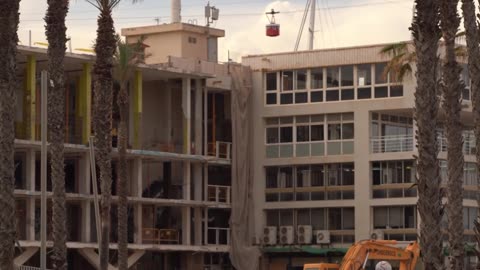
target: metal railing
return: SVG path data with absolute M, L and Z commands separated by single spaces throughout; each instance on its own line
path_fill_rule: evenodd
M 230 229 L 228 228 L 220 228 L 210 227 L 206 230 L 208 230 L 208 244 L 211 245 L 226 245 L 230 244 Z
M 230 159 L 231 159 L 231 152 L 232 144 L 233 143 L 229 142 L 216 141 L 215 143 L 208 143 L 208 156 L 212 156 L 217 158 Z
M 370 140 L 371 153 L 377 153 L 398 152 L 406 152 L 413 151 L 414 140 L 413 135 L 395 135 L 393 136 L 389 136 L 371 137 Z
M 21 265 L 22 266 L 17 266 L 16 265 L 15 270 L 42 270 L 42 269 L 37 267 L 27 266 Z M 47 270 L 49 270 L 48 268 Z
M 217 202 L 230 203 L 231 201 L 231 187 L 229 186 L 212 185 L 208 185 L 207 190 L 207 195 L 208 201 L 213 202 Z
M 475 137 L 472 133 L 468 132 L 464 132 L 463 135 L 463 142 L 464 140 L 463 147 L 463 153 L 467 155 L 475 155 L 476 149 L 476 141 Z M 443 132 L 439 132 L 437 139 L 439 146 L 439 151 L 442 152 L 447 152 L 447 140 L 444 133 Z

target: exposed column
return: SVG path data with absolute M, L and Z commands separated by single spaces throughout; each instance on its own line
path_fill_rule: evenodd
M 133 148 L 137 149 L 141 149 L 141 135 L 142 115 L 143 101 L 142 103 L 143 97 L 143 76 L 141 71 L 136 70 L 134 79 L 133 96 Z
M 26 183 L 28 191 L 35 192 L 35 151 L 31 149 L 26 152 Z M 27 233 L 27 240 L 31 241 L 35 240 L 35 197 L 28 197 L 26 206 L 27 220 L 26 224 L 27 228 L 26 235 Z
M 133 179 L 132 179 L 135 184 L 134 188 L 132 191 L 132 195 L 138 197 L 142 197 L 143 183 L 142 167 L 143 161 L 139 158 L 134 160 L 133 170 L 134 172 Z M 143 227 L 142 222 L 143 219 L 142 214 L 142 204 L 134 204 L 134 219 L 135 227 L 134 225 L 135 230 L 134 237 L 135 243 L 140 244 L 142 243 L 142 231 Z
M 195 138 L 194 143 L 195 155 L 202 155 L 203 136 L 202 129 L 202 121 L 203 115 L 202 111 L 203 95 L 202 97 L 203 91 L 202 80 L 196 78 L 195 83 L 195 115 L 194 113 L 195 121 Z M 202 201 L 203 184 L 203 180 L 202 169 L 203 165 L 200 163 L 196 163 L 194 166 L 194 200 L 198 201 Z M 196 207 L 194 210 L 195 230 L 194 228 L 195 236 L 195 245 L 202 245 L 202 217 L 201 208 Z
M 182 99 L 183 121 L 183 142 L 184 154 L 191 154 L 191 80 L 188 78 L 184 78 L 182 81 Z M 190 245 L 191 239 L 191 207 L 182 207 L 182 244 L 186 245 Z M 183 161 L 183 199 L 187 200 L 191 200 L 191 166 L 190 161 Z
M 354 143 L 355 178 L 354 188 L 355 192 L 355 239 L 366 239 L 370 238 L 370 223 L 371 217 L 370 204 L 371 198 L 370 193 L 371 185 L 366 184 L 365 180 L 370 179 L 370 162 L 368 158 L 365 158 L 366 154 L 370 151 L 369 135 L 370 125 L 369 110 L 360 110 L 354 114 L 355 144 Z
M 91 96 L 92 90 L 91 92 L 92 79 L 91 75 L 92 69 L 92 65 L 89 63 L 84 63 L 82 73 L 80 77 L 79 84 L 79 95 L 77 109 L 77 116 L 81 124 L 81 129 L 82 131 L 81 136 L 82 144 L 88 144 L 88 141 L 91 134 L 91 107 L 92 101 Z
M 26 139 L 35 140 L 36 138 L 36 56 L 32 55 L 27 56 L 26 73 L 26 80 L 24 98 L 24 103 L 25 135 Z
M 91 171 L 90 158 L 88 154 L 83 154 L 79 162 L 79 190 L 80 194 L 86 195 L 91 194 Z M 92 204 L 90 200 L 85 200 L 81 202 L 82 212 L 82 242 L 91 242 L 91 238 L 92 234 L 91 230 L 91 226 L 95 221 L 91 219 L 91 209 Z

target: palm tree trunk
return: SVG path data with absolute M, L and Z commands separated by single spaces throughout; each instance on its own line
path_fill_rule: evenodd
M 64 149 L 65 127 L 64 117 L 65 109 L 65 82 L 63 61 L 65 56 L 67 38 L 65 20 L 68 10 L 69 1 L 61 0 L 49 0 L 46 18 L 46 34 L 49 45 L 48 50 L 48 63 L 49 77 L 53 84 L 50 84 L 48 99 L 48 114 L 49 116 L 48 127 L 50 143 L 50 152 L 52 179 L 53 194 L 52 207 L 53 248 L 52 259 L 54 269 L 67 270 L 67 249 L 66 242 L 67 238 L 66 217 L 65 173 L 64 170 Z
M 448 202 L 446 207 L 448 218 L 448 234 L 450 250 L 449 261 L 449 269 L 463 269 L 464 262 L 463 227 L 463 176 L 464 160 L 462 148 L 463 148 L 462 126 L 460 118 L 462 91 L 464 87 L 460 81 L 460 77 L 461 69 L 456 61 L 455 48 L 455 40 L 460 21 L 457 10 L 458 1 L 442 0 L 440 5 L 441 27 L 445 43 L 446 55 L 445 63 L 443 66 L 443 108 L 445 112 L 446 119 L 445 124 L 448 149 L 447 164 L 448 179 L 447 186 L 447 194 Z
M 18 40 L 17 32 L 19 21 L 19 0 L 0 0 L 0 24 L 3 28 L 0 32 L 0 131 L 0 232 L 0 264 L 2 269 L 9 270 L 13 270 L 14 249 L 14 245 L 16 238 L 16 222 L 15 209 L 14 186 L 14 147 L 15 133 L 14 124 L 16 105 L 15 90 L 17 86 L 16 71 L 17 70 L 16 61 L 17 46 Z
M 480 52 L 479 43 L 480 39 L 479 34 L 479 28 L 477 24 L 477 18 L 475 12 L 475 5 L 473 0 L 462 0 L 462 8 L 464 20 L 464 25 L 466 33 L 466 39 L 468 54 L 468 64 L 469 74 L 472 81 L 471 83 L 472 103 L 473 107 L 472 110 L 474 122 L 474 131 L 477 146 L 480 145 Z M 477 166 L 477 179 L 480 179 L 480 154 L 479 147 L 477 147 L 476 156 Z M 475 232 L 478 245 L 480 245 L 480 223 L 475 222 Z M 480 253 L 477 254 L 478 260 L 477 265 L 477 269 L 480 269 Z M 477 200 L 480 205 L 480 197 Z
M 128 98 L 128 94 L 126 88 L 126 82 L 123 82 L 120 87 L 120 91 L 118 97 L 118 104 L 120 115 L 120 119 L 118 136 L 119 144 L 118 142 L 119 156 L 119 166 L 118 170 L 119 180 L 117 186 L 119 199 L 118 204 L 118 270 L 128 270 L 128 217 L 127 200 L 129 183 L 127 173 L 127 162 L 126 158 L 127 140 Z
M 420 244 L 424 262 L 425 270 L 443 270 L 442 237 L 439 225 L 441 221 L 443 211 L 441 202 L 442 198 L 440 186 L 439 165 L 437 158 L 438 150 L 436 132 L 437 125 L 438 103 L 437 91 L 438 87 L 437 74 L 438 58 L 437 54 L 440 35 L 439 22 L 439 8 L 437 0 L 416 0 L 416 12 L 411 29 L 414 39 L 414 43 L 417 55 L 417 67 L 416 76 L 417 86 L 415 94 L 415 119 L 418 127 L 416 135 L 418 151 L 418 156 L 416 160 L 419 197 L 417 205 L 421 219 L 420 228 Z
M 101 199 L 101 213 L 102 221 L 101 223 L 102 237 L 100 245 L 100 269 L 107 270 L 109 261 L 110 223 L 111 193 L 112 178 L 111 159 L 112 138 L 111 134 L 113 91 L 112 93 L 113 79 L 112 71 L 113 67 L 113 58 L 116 46 L 116 42 L 113 19 L 112 18 L 112 9 L 108 3 L 106 6 L 102 6 L 98 20 L 97 38 L 95 46 L 96 60 L 93 71 L 94 75 L 94 115 L 93 119 L 95 132 L 96 144 L 96 161 L 98 165 L 100 173 Z

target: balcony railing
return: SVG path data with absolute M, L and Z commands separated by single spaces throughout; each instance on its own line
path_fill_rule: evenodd
M 476 140 L 474 135 L 470 132 L 464 132 L 463 135 L 463 142 L 464 140 L 463 147 L 463 153 L 466 155 L 475 155 L 476 149 Z M 447 152 L 447 140 L 445 136 L 446 135 L 441 132 L 440 132 L 437 137 L 438 142 L 439 146 L 439 151 L 442 152 Z
M 142 231 L 142 240 L 144 244 L 180 244 L 179 232 L 177 230 L 171 229 L 165 229 L 147 228 L 143 228 Z
M 208 230 L 208 244 L 211 245 L 229 245 L 230 243 L 230 229 L 228 228 L 221 228 L 209 227 Z
M 16 265 L 15 270 L 41 270 L 41 268 L 29 266 L 20 265 L 22 266 L 17 266 Z
M 208 146 L 208 156 L 212 156 L 218 158 L 227 159 L 231 159 L 232 142 L 227 142 L 217 141 L 214 143 L 209 143 Z
M 372 137 L 370 140 L 371 153 L 377 153 L 398 152 L 406 152 L 413 151 L 413 135 L 396 135 L 394 136 L 388 136 Z
M 213 202 L 231 203 L 231 187 L 229 186 L 212 185 L 208 185 L 207 189 L 207 193 L 208 201 Z

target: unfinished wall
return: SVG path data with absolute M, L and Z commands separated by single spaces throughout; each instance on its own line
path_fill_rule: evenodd
M 170 100 L 166 84 L 166 82 L 160 81 L 155 81 L 151 82 L 144 82 L 143 97 L 142 129 L 142 138 L 143 148 L 148 149 L 160 150 L 161 145 L 168 143 L 169 138 L 168 125 L 169 111 L 168 113 Z

